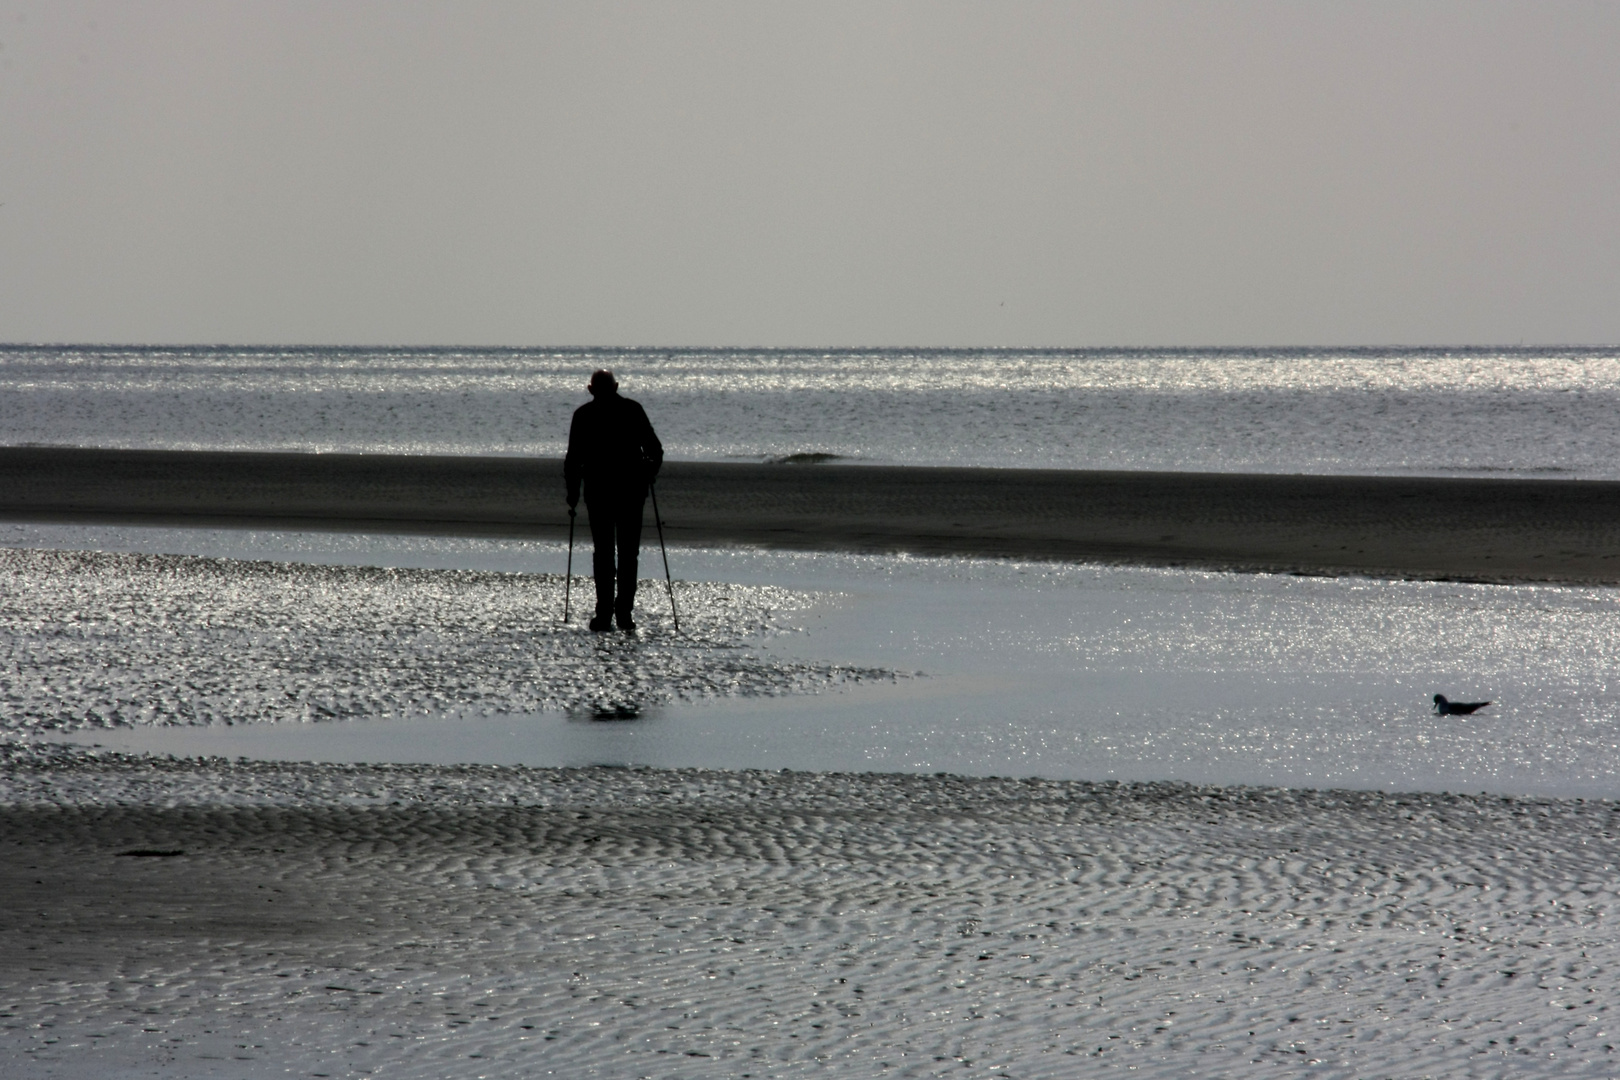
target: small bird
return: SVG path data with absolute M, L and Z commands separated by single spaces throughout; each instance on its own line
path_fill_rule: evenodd
M 1434 697 L 1434 711 L 1440 715 L 1468 715 L 1490 704 L 1490 701 L 1472 702 L 1451 702 L 1442 694 L 1436 693 Z

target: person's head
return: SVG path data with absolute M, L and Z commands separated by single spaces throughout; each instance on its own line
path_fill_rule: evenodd
M 593 373 L 587 388 L 593 396 L 615 393 L 618 385 L 612 372 L 607 369 L 600 369 Z

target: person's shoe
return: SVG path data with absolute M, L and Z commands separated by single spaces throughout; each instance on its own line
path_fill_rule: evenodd
M 619 631 L 630 632 L 636 630 L 636 625 L 629 614 L 616 615 L 616 621 Z
M 591 619 L 589 623 L 589 629 L 595 632 L 605 632 L 612 629 L 612 620 L 610 616 L 602 614 L 598 614 Z

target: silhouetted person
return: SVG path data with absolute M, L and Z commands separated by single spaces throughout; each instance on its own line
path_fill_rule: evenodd
M 597 598 L 596 612 L 589 624 L 592 631 L 608 631 L 616 621 L 621 630 L 634 630 L 632 615 L 636 589 L 642 518 L 648 487 L 660 468 L 664 451 L 641 405 L 619 395 L 612 371 L 598 370 L 590 377 L 589 390 L 594 398 L 573 413 L 564 468 L 568 506 L 574 510 L 583 491 L 594 548 L 593 567 Z
M 1443 694 L 1434 694 L 1434 711 L 1440 715 L 1468 715 L 1490 704 L 1490 701 L 1474 702 L 1451 702 Z

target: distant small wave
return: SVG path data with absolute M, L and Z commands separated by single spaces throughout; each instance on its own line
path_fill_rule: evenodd
M 820 464 L 843 459 L 844 455 L 825 452 L 802 452 L 791 454 L 767 457 L 764 463 L 771 464 L 796 465 L 809 465 Z
M 1506 474 L 1510 475 L 1521 474 L 1571 474 L 1579 470 L 1552 465 L 1503 466 L 1466 464 L 1468 465 L 1442 465 L 1432 467 L 1429 471 L 1439 474 Z

